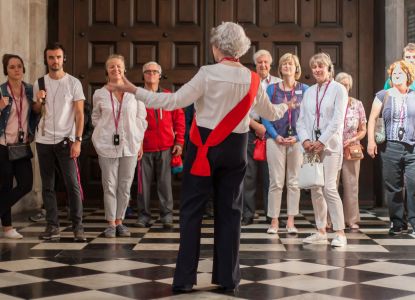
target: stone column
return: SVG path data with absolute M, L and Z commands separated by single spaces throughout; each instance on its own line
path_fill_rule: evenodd
M 405 45 L 405 28 L 404 24 L 405 8 L 405 1 L 399 0 L 385 0 L 385 64 L 385 71 L 387 70 L 391 63 L 401 58 L 402 58 L 402 50 Z
M 7 53 L 12 53 L 21 56 L 24 61 L 26 72 L 23 80 L 31 84 L 39 77 L 45 74 L 45 67 L 43 64 L 43 51 L 46 45 L 47 39 L 47 6 L 48 0 L 0 0 L 0 34 L 2 41 L 0 44 L 0 55 Z M 13 208 L 14 212 L 32 208 L 39 207 L 41 203 L 40 186 L 40 177 L 37 165 L 37 160 L 33 159 L 34 179 L 34 186 L 33 191 L 17 203 Z M 0 72 L 0 82 L 4 82 L 6 78 L 2 72 Z

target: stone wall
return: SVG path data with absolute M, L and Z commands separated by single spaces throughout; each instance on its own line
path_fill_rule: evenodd
M 46 45 L 47 37 L 47 8 L 48 0 L 0 0 L 0 34 L 2 41 L 0 44 L 0 56 L 6 53 L 10 53 L 17 54 L 22 57 L 25 63 L 26 72 L 24 79 L 26 82 L 33 83 L 39 77 L 45 73 L 45 67 L 43 63 L 43 51 Z M 14 212 L 32 208 L 39 207 L 41 202 L 40 187 L 40 178 L 38 169 L 35 160 L 33 160 L 35 173 L 34 178 L 34 188 L 32 193 L 30 193 L 13 207 Z M 1 71 L 0 78 L 0 82 L 7 80 Z

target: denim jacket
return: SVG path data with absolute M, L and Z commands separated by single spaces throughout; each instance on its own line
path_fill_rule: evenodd
M 33 88 L 31 84 L 23 82 L 26 97 L 29 104 L 28 120 L 28 134 L 31 141 L 33 138 L 35 133 L 35 129 L 37 124 L 37 114 L 32 111 Z M 12 105 L 12 101 L 14 100 L 9 93 L 7 87 L 7 81 L 0 86 L 4 98 L 5 97 L 9 97 L 9 104 L 1 111 L 0 118 L 0 137 L 4 134 L 6 128 L 10 113 Z

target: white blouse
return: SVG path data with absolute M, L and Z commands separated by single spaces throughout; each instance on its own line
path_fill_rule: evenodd
M 126 92 L 123 97 L 118 129 L 118 134 L 120 138 L 119 146 L 114 145 L 113 138 L 116 132 L 110 93 L 105 87 L 95 90 L 93 97 L 93 101 L 92 122 L 95 128 L 92 137 L 92 141 L 98 155 L 103 157 L 112 158 L 137 155 L 144 137 L 144 133 L 147 127 L 146 115 L 147 115 L 145 107 L 143 103 L 136 101 L 134 95 Z M 113 93 L 115 117 L 117 116 L 120 106 L 120 102 Z
M 336 81 L 332 80 L 323 99 L 322 98 L 327 85 L 327 83 L 324 83 L 319 90 L 318 97 L 319 95 L 318 102 L 320 103 L 320 116 L 319 127 L 321 134 L 319 141 L 325 145 L 325 151 L 331 152 L 342 153 L 343 145 L 343 133 L 345 113 L 348 101 L 348 95 L 345 87 Z M 315 84 L 306 90 L 303 97 L 300 108 L 300 113 L 296 128 L 301 144 L 306 140 L 316 141 L 315 132 L 317 128 L 317 123 L 316 104 L 317 84 Z
M 250 85 L 251 77 L 250 70 L 244 67 L 231 66 L 219 63 L 213 65 L 203 66 L 191 80 L 174 93 L 158 93 L 150 92 L 142 88 L 137 88 L 136 94 L 136 98 L 144 102 L 146 107 L 157 108 L 164 108 L 168 110 L 185 107 L 194 104 L 197 125 L 205 128 L 214 129 L 230 110 L 232 110 L 248 92 Z M 281 118 L 288 109 L 287 104 L 272 105 L 265 91 L 259 86 L 257 94 L 252 107 L 262 117 L 271 120 L 275 120 Z M 233 131 L 235 133 L 245 133 L 249 131 L 249 114 L 247 114 Z

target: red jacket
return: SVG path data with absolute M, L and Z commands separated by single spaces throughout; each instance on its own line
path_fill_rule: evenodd
M 173 145 L 178 144 L 183 146 L 184 142 L 185 126 L 185 118 L 183 109 L 178 109 L 171 111 L 167 111 L 163 109 L 153 109 L 147 108 L 147 118 L 148 126 L 145 132 L 143 144 L 143 148 L 144 152 L 156 152 L 166 150 L 172 147 Z M 165 89 L 164 89 L 158 91 L 167 92 L 171 92 Z

